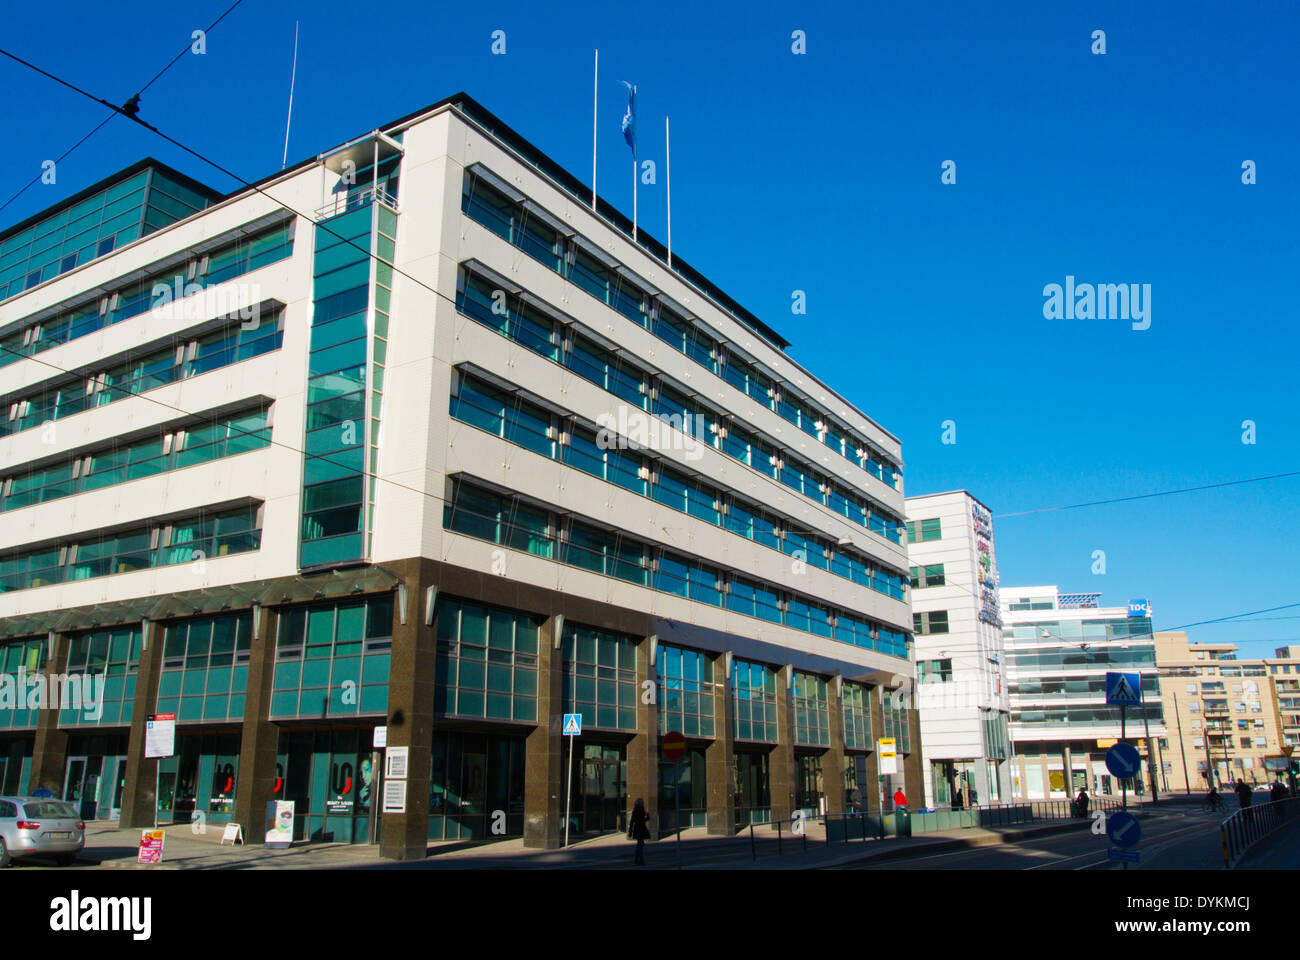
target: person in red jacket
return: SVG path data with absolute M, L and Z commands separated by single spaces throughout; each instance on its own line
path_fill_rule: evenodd
M 896 808 L 907 807 L 907 799 L 901 787 L 893 795 L 894 804 Z

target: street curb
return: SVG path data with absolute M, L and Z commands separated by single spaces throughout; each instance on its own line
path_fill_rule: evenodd
M 944 839 L 921 845 L 899 846 L 873 853 L 867 853 L 824 866 L 840 866 L 858 862 L 901 859 L 920 854 L 981 847 L 1018 842 L 1036 837 L 1068 832 L 1068 830 L 1087 827 L 1085 822 L 1069 822 L 1013 831 L 968 839 L 957 837 Z

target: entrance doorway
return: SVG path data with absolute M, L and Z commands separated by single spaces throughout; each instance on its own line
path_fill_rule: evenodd
M 587 833 L 622 832 L 626 830 L 627 799 L 625 747 L 586 743 L 574 757 L 572 785 L 571 817 L 574 830 Z
M 89 821 L 97 818 L 99 796 L 99 783 L 103 760 L 101 756 L 87 757 L 69 757 L 64 782 L 63 800 L 78 805 L 80 819 Z
M 608 832 L 625 830 L 626 817 L 625 768 L 622 749 L 587 744 L 583 749 L 582 806 L 584 818 L 583 829 L 587 832 Z
M 734 794 L 737 826 L 752 823 L 763 823 L 771 821 L 768 753 L 744 752 L 737 750 L 734 756 L 734 767 L 735 781 Z
M 797 780 L 796 808 L 802 810 L 811 810 L 813 816 L 819 816 L 824 812 L 823 805 L 824 787 L 820 756 L 796 756 Z

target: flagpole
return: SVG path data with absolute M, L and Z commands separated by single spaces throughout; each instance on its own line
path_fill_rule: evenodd
M 637 242 L 638 231 L 637 230 L 637 196 L 638 164 L 634 155 L 633 168 L 634 202 L 633 235 L 634 243 Z
M 672 266 L 671 241 L 671 173 L 670 152 L 669 119 L 666 115 L 665 120 L 665 150 L 666 172 L 667 214 L 667 260 L 670 270 Z
M 593 82 L 593 162 L 592 195 L 591 205 L 594 212 L 597 204 L 596 182 L 597 170 L 596 156 L 597 152 L 597 127 L 598 105 L 598 48 L 595 52 Z
M 298 38 L 299 22 L 295 21 L 295 40 L 291 78 L 291 85 L 286 125 L 286 131 L 284 149 L 282 160 L 282 171 L 287 166 L 287 158 L 294 92 L 296 80 L 296 62 L 298 50 Z

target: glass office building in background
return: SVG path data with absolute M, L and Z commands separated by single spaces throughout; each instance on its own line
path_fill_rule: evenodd
M 1166 737 L 1149 606 L 1143 602 L 1121 607 L 1101 607 L 1099 593 L 1061 594 L 1055 586 L 1041 587 L 1002 587 L 1001 602 L 1011 716 L 1010 728 L 1015 758 L 1015 795 L 1021 799 L 1067 799 L 1085 787 L 1091 795 L 1117 795 L 1121 786 L 1105 768 L 1105 750 L 1121 737 L 1120 708 L 1106 705 L 1105 673 L 1109 671 L 1140 674 L 1143 705 L 1127 708 L 1126 737 L 1143 755 L 1142 769 L 1132 786 L 1145 793 L 1152 769 L 1160 770 L 1159 739 Z

